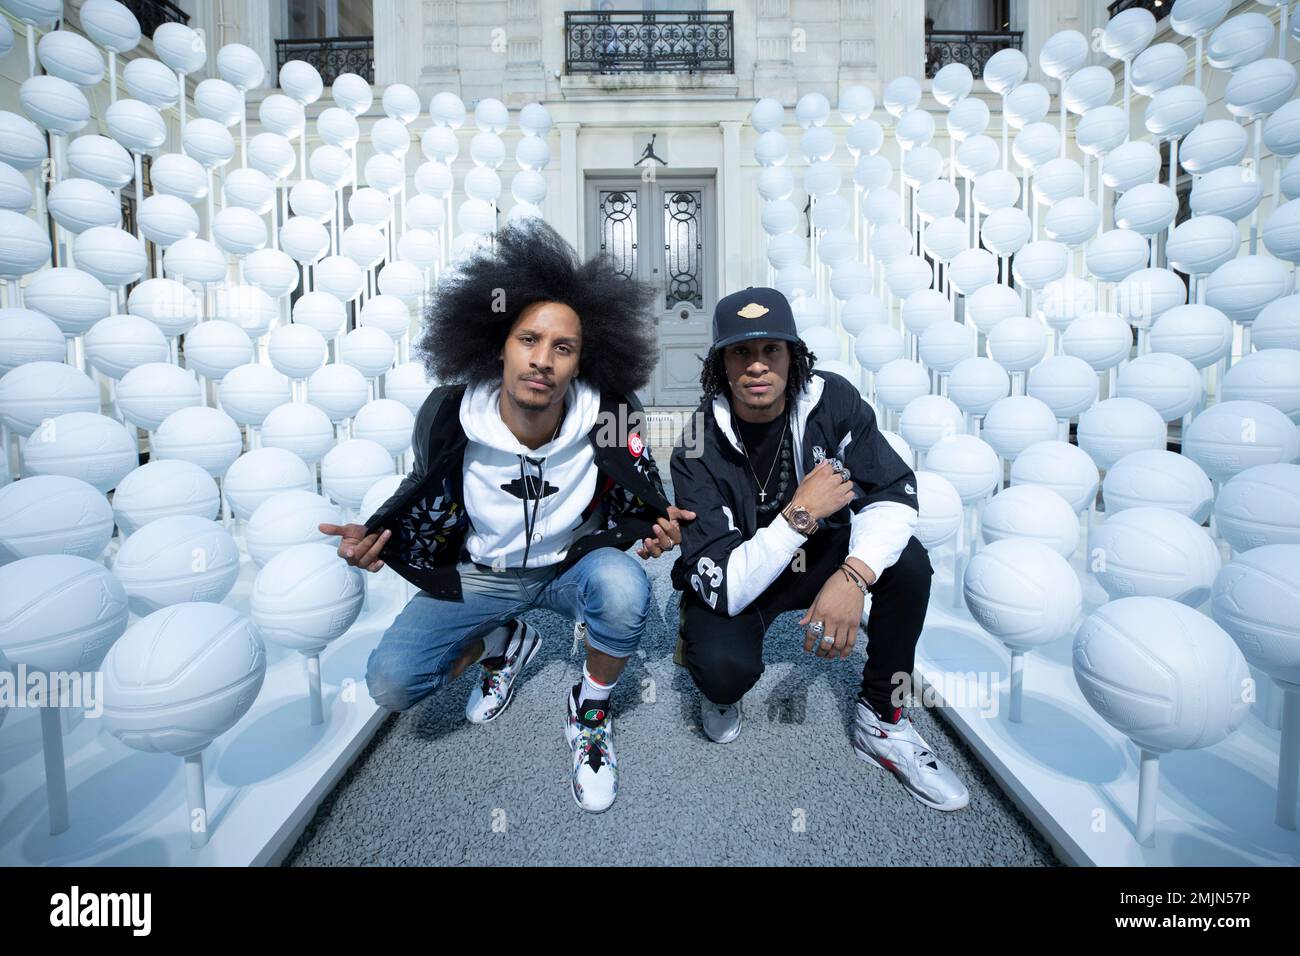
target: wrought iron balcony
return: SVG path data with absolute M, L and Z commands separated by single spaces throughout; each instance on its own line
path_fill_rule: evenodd
M 976 79 L 981 78 L 984 66 L 994 53 L 1007 48 L 1022 49 L 1023 33 L 1019 31 L 960 31 L 932 30 L 926 34 L 926 78 L 932 78 L 944 66 L 954 62 L 963 63 L 969 68 Z
M 170 22 L 189 23 L 190 16 L 174 4 L 165 0 L 121 0 L 124 6 L 134 14 L 140 26 L 142 34 L 147 37 L 152 37 L 153 33 L 160 25 Z
M 374 45 L 372 36 L 359 37 L 339 37 L 312 39 L 276 39 L 277 70 L 293 59 L 307 61 L 318 70 L 326 87 L 330 86 L 339 75 L 345 73 L 355 73 L 374 84 Z
M 1172 9 L 1173 0 L 1116 0 L 1108 5 L 1108 16 L 1112 18 L 1124 11 L 1136 7 L 1144 8 L 1150 11 L 1158 21 L 1168 16 Z
M 734 73 L 733 11 L 630 11 L 565 12 L 566 72 L 570 74 L 650 73 Z

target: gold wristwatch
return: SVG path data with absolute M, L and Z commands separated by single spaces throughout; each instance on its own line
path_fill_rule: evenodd
M 781 513 L 791 527 L 797 532 L 808 538 L 817 531 L 819 527 L 817 520 L 805 507 L 798 506 L 791 502 Z

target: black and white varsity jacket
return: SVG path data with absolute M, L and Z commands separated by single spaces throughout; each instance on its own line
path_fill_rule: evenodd
M 708 607 L 729 617 L 739 613 L 764 591 L 791 563 L 797 551 L 810 540 L 796 532 L 779 514 L 767 527 L 758 527 L 754 481 L 732 422 L 729 400 L 721 395 L 701 405 L 671 457 L 671 472 L 677 507 L 696 512 L 696 520 L 683 524 L 681 553 L 671 572 L 675 589 L 693 589 Z M 816 370 L 795 403 L 791 423 L 796 480 L 800 480 L 824 458 L 838 458 L 850 471 L 856 494 L 850 505 L 821 522 L 822 530 L 850 525 L 849 555 L 862 559 L 878 576 L 897 560 L 915 529 L 918 517 L 915 475 L 878 428 L 874 411 L 850 382 L 835 373 Z
M 466 385 L 439 386 L 428 396 L 417 414 L 412 436 L 413 468 L 394 493 L 365 523 L 368 534 L 388 528 L 393 534 L 379 556 L 401 576 L 437 598 L 459 600 L 462 592 L 456 564 L 469 558 L 464 543 L 470 525 L 463 494 L 464 456 L 468 441 L 458 414 Z M 584 522 L 599 508 L 599 528 L 574 540 L 559 565 L 560 572 L 594 549 L 610 546 L 625 549 L 650 535 L 656 518 L 667 515 L 669 504 L 648 445 L 642 440 L 643 409 L 636 397 L 601 393 L 598 421 L 589 431 L 597 472 L 596 491 L 583 514 Z

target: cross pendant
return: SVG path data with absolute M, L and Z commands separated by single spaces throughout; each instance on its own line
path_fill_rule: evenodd
M 766 492 L 761 490 L 760 493 L 760 503 L 765 502 Z

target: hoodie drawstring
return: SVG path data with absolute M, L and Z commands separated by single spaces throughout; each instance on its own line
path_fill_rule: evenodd
M 544 484 L 544 468 L 545 458 L 535 459 L 519 454 L 521 482 L 525 490 L 525 496 L 523 501 L 526 540 L 524 554 L 521 567 L 526 567 L 536 524 L 537 514 L 543 496 Z M 531 475 L 526 474 L 524 466 L 525 461 L 538 468 L 536 491 L 534 491 Z M 528 506 L 528 498 L 535 494 L 532 513 L 530 518 Z

